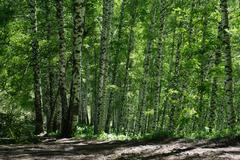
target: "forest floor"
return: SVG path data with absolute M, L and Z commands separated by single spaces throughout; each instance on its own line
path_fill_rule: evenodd
M 0 145 L 0 159 L 7 160 L 179 160 L 202 160 L 200 159 L 209 160 L 240 160 L 240 144 L 238 140 L 218 140 L 214 141 L 206 140 L 197 140 L 175 139 L 156 140 L 148 141 L 89 141 L 74 139 L 60 139 L 56 140 L 52 139 L 46 139 L 38 144 L 16 145 Z

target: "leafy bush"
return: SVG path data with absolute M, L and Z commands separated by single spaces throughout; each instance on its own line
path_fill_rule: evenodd
M 99 135 L 98 138 L 100 140 L 111 140 L 109 141 L 116 140 L 122 141 L 126 140 L 130 140 L 133 138 L 125 135 L 119 134 L 121 135 L 113 134 L 109 134 L 103 133 Z
M 78 138 L 89 139 L 106 140 L 129 140 L 134 138 L 132 137 L 121 134 L 120 135 L 114 134 L 110 134 L 104 133 L 104 132 L 98 135 L 94 135 L 94 131 L 93 126 L 77 126 L 75 130 L 74 136 Z
M 15 142 L 20 142 L 33 141 L 35 142 L 33 133 L 34 129 L 34 120 L 29 116 L 22 113 L 5 113 L 5 115 L 1 120 L 0 131 L 0 135 L 3 139 L 4 138 L 14 139 Z
M 60 131 L 58 129 L 57 131 L 48 133 L 47 135 L 51 137 L 57 137 L 55 138 L 60 137 Z
M 74 136 L 79 138 L 90 139 L 94 138 L 94 133 L 93 126 L 76 126 L 75 133 L 74 131 Z

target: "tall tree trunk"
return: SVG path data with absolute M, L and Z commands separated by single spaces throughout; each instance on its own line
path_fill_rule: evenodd
M 113 11 L 114 0 L 103 0 L 103 16 L 102 27 L 101 36 L 100 51 L 99 70 L 99 78 L 98 89 L 97 94 L 98 94 L 96 110 L 97 115 L 96 119 L 96 123 L 94 126 L 94 133 L 97 134 L 102 132 L 103 130 L 104 132 L 105 120 L 105 107 L 106 89 L 107 69 L 107 61 L 109 45 L 110 38 L 111 22 Z
M 98 57 L 97 52 L 94 48 L 94 71 L 93 76 L 94 74 L 94 79 L 92 87 L 93 89 L 92 98 L 92 102 L 91 117 L 91 124 L 95 125 L 94 126 L 94 129 L 96 128 L 95 126 L 97 126 L 97 100 L 98 96 L 96 95 L 98 95 L 97 91 L 98 81 L 98 74 L 97 70 L 98 66 L 98 61 L 97 63 Z
M 204 13 L 203 22 L 202 40 L 202 48 L 200 52 L 200 78 L 199 93 L 199 106 L 198 104 L 199 119 L 198 124 L 199 122 L 199 129 L 202 129 L 204 124 L 204 106 L 204 100 L 205 86 L 204 81 L 205 83 L 205 71 L 206 67 L 205 62 L 206 54 L 205 56 L 206 48 L 206 43 L 207 25 L 207 13 Z
M 81 82 L 81 91 L 80 96 L 81 94 L 80 99 L 80 106 L 78 116 L 78 124 L 83 125 L 88 125 L 89 123 L 88 118 L 87 103 L 87 94 L 88 94 L 86 86 L 88 81 L 87 79 L 89 78 L 86 78 L 86 82 L 84 84 L 83 77 L 82 75 Z
M 221 15 L 222 23 L 222 29 L 223 33 L 222 40 L 222 45 L 223 53 L 225 57 L 225 71 L 226 75 L 225 84 L 226 103 L 228 119 L 228 124 L 231 129 L 233 129 L 235 124 L 235 112 L 233 102 L 233 81 L 232 64 L 231 45 L 229 31 L 228 33 L 229 27 L 228 1 L 226 0 L 220 0 Z
M 117 73 L 119 62 L 119 55 L 121 51 L 121 44 L 120 42 L 122 38 L 122 34 L 123 22 L 125 14 L 125 5 L 126 1 L 124 0 L 122 0 L 120 16 L 119 20 L 118 33 L 117 43 L 119 43 L 119 45 L 115 51 L 114 57 L 114 61 L 112 73 L 112 77 L 111 84 L 113 85 L 117 85 L 116 83 Z M 113 110 L 114 92 L 112 91 L 110 91 L 109 98 L 107 114 L 107 117 L 105 127 L 105 132 L 108 133 L 109 133 L 110 125 L 110 123 L 112 119 Z
M 73 54 L 72 79 L 71 90 L 69 106 L 68 115 L 68 127 L 66 133 L 66 135 L 71 136 L 72 132 L 72 126 L 74 110 L 76 111 L 80 109 L 80 104 L 81 84 L 81 70 L 82 52 L 83 40 L 84 26 L 85 8 L 84 4 L 84 0 L 74 0 L 73 3 L 74 10 L 74 14 L 73 18 L 74 20 L 73 39 Z
M 151 20 L 148 33 L 149 34 L 148 37 L 146 49 L 144 57 L 144 72 L 143 79 L 142 83 L 140 87 L 141 87 L 139 91 L 139 98 L 138 111 L 139 111 L 137 119 L 138 119 L 136 129 L 137 132 L 143 131 L 144 130 L 143 125 L 142 123 L 145 122 L 145 118 L 146 118 L 144 114 L 146 107 L 147 82 L 148 80 L 146 79 L 150 77 L 148 76 L 149 72 L 149 67 L 150 59 L 150 55 L 152 51 L 153 40 L 153 36 L 155 29 L 156 20 L 157 8 L 155 4 L 152 4 L 151 19 Z
M 173 70 L 174 64 L 173 59 L 175 50 L 176 38 L 176 26 L 173 30 L 171 50 L 171 55 L 169 63 L 169 72 L 168 70 L 169 75 L 169 79 L 173 78 L 172 77 Z M 170 108 L 169 105 L 170 104 L 169 101 L 170 97 L 168 96 L 167 96 L 164 101 L 163 104 L 162 110 L 161 119 L 160 129 L 164 130 L 166 122 L 166 116 L 168 108 Z M 170 89 L 171 89 L 171 83 L 169 83 L 167 89 L 166 88 L 165 94 L 168 94 Z
M 47 92 L 49 111 L 50 111 L 49 116 L 47 122 L 47 132 L 49 133 L 53 131 L 53 121 L 55 109 L 54 100 L 53 90 L 54 80 L 54 75 L 52 67 L 52 56 L 53 56 L 51 52 L 52 52 L 50 44 L 51 30 L 50 9 L 51 10 L 50 4 L 50 0 L 46 0 L 45 3 L 46 28 L 46 39 L 48 43 L 48 47 L 47 52 L 49 53 L 48 56 L 48 61 L 47 68 L 48 66 L 47 84 Z
M 34 101 L 35 109 L 35 134 L 39 134 L 39 133 L 43 132 L 43 125 L 42 110 L 41 88 L 40 69 L 39 54 L 38 50 L 39 46 L 38 47 L 37 32 L 37 21 L 36 4 L 36 0 L 29 0 L 30 14 L 31 27 L 32 41 L 32 45 L 31 43 L 32 49 L 32 59 L 33 67 L 34 89 L 34 93 L 35 97 Z
M 121 101 L 121 106 L 122 106 L 120 111 L 119 120 L 118 131 L 119 129 L 124 127 L 125 129 L 126 129 L 126 125 L 125 127 L 124 126 L 123 123 L 128 121 L 127 117 L 127 113 L 129 113 L 130 108 L 125 109 L 127 106 L 127 95 L 126 97 L 129 87 L 129 72 L 132 63 L 130 57 L 134 49 L 135 33 L 134 29 L 136 21 L 137 16 L 137 12 L 138 0 L 134 0 L 131 2 L 131 6 L 132 10 L 130 12 L 131 17 L 130 24 L 129 36 L 128 43 L 128 47 L 127 51 L 125 69 L 124 74 L 124 78 L 122 86 Z
M 164 34 L 163 33 L 164 29 L 165 17 L 165 9 L 164 11 L 165 5 L 165 0 L 161 0 L 160 3 L 160 14 L 159 23 L 160 21 L 159 31 L 158 36 L 159 34 L 158 40 L 158 44 L 157 57 L 155 65 L 156 69 L 155 78 L 155 82 L 154 86 L 155 90 L 154 107 L 154 112 L 152 125 L 152 129 L 154 130 L 158 128 L 159 112 L 160 102 L 161 88 L 161 82 L 163 73 L 163 59 L 164 55 L 163 50 L 163 38 Z
M 63 2 L 63 0 L 56 0 L 56 6 L 57 14 L 56 16 L 58 25 L 58 29 L 59 47 L 59 88 L 61 100 L 61 110 L 62 114 L 61 125 L 61 135 L 62 137 L 66 137 L 67 136 L 65 131 L 69 130 L 68 129 L 68 124 L 67 120 L 68 114 L 68 108 L 67 104 L 68 104 L 67 100 L 66 89 L 66 70 L 65 51 L 66 46 L 65 41 L 64 22 Z
M 218 78 L 217 73 L 214 73 L 213 78 L 212 76 L 211 89 L 210 105 L 209 122 L 209 126 L 210 130 L 214 129 L 215 125 L 215 119 L 217 107 L 217 103 L 218 95 L 217 93 L 218 89 Z M 219 65 L 221 62 L 221 44 L 220 46 L 222 30 L 221 27 L 222 27 L 221 23 L 219 23 L 218 30 L 218 39 L 217 37 L 218 42 L 217 47 L 215 52 L 214 63 L 214 70 L 216 71 L 219 66 Z
M 176 112 L 178 109 L 179 93 L 179 84 L 180 66 L 180 49 L 182 42 L 182 37 L 181 33 L 178 33 L 178 37 L 177 44 L 175 60 L 174 64 L 175 66 L 174 73 L 170 87 L 172 90 L 170 101 L 171 106 L 169 118 L 169 130 L 174 131 L 176 126 L 175 119 L 176 121 Z
M 90 53 L 89 55 L 90 50 L 87 50 L 86 55 L 85 71 L 85 78 L 86 80 L 84 84 L 82 81 L 83 89 L 82 95 L 83 93 L 82 99 L 83 105 L 82 103 L 83 111 L 83 118 L 82 122 L 79 122 L 85 125 L 88 125 L 89 123 L 88 108 L 88 100 L 89 86 L 90 78 L 90 74 L 89 65 L 90 67 L 89 57 Z

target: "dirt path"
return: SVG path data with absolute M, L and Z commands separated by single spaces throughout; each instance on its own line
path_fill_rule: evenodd
M 162 141 L 146 142 L 123 142 L 109 141 L 107 142 L 85 141 L 70 139 L 62 139 L 54 141 L 46 141 L 40 144 L 30 145 L 0 145 L 0 159 L 7 160 L 179 160 L 198 160 L 202 159 L 209 160 L 240 160 L 240 145 L 236 142 L 221 142 L 199 141 L 181 140 L 176 140 L 170 139 Z

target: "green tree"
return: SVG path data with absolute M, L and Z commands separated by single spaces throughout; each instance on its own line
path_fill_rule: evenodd
M 68 117 L 67 122 L 68 120 L 68 130 L 66 131 L 68 136 L 71 136 L 72 128 L 72 123 L 73 119 L 74 109 L 76 110 L 80 109 L 80 104 L 81 84 L 81 71 L 82 67 L 81 63 L 82 59 L 82 51 L 83 39 L 84 27 L 85 7 L 84 0 L 75 0 L 73 4 L 74 8 L 74 20 L 73 39 L 73 58 L 72 77 L 71 92 L 69 106 Z
M 105 107 L 106 89 L 107 69 L 107 59 L 109 47 L 110 38 L 111 22 L 113 11 L 113 0 L 103 0 L 103 15 L 102 26 L 101 37 L 100 50 L 99 69 L 99 79 L 97 95 L 97 99 L 96 110 L 97 114 L 95 122 L 94 129 L 95 134 L 101 133 L 104 129 L 105 123 Z
M 59 88 L 61 100 L 61 110 L 62 114 L 61 129 L 61 133 L 63 137 L 64 137 L 68 136 L 66 131 L 68 130 L 68 123 L 67 118 L 68 110 L 68 106 L 66 90 L 66 66 L 65 53 L 66 47 L 65 40 L 64 21 L 63 1 L 64 0 L 59 0 L 57 1 L 56 2 L 56 9 L 57 14 L 56 16 L 58 24 L 58 32 L 59 50 Z
M 34 80 L 34 93 L 35 97 L 34 101 L 35 109 L 35 134 L 39 134 L 39 133 L 43 132 L 43 125 L 42 110 L 42 106 L 41 87 L 40 66 L 39 57 L 37 32 L 37 24 L 36 5 L 36 0 L 29 0 L 30 14 L 31 27 L 32 41 L 32 56 L 33 70 L 34 76 L 33 74 Z
M 222 39 L 222 46 L 223 52 L 225 59 L 225 71 L 226 75 L 225 84 L 226 102 L 227 111 L 228 115 L 228 124 L 231 129 L 233 129 L 235 124 L 235 112 L 233 104 L 233 77 L 232 73 L 233 71 L 232 62 L 231 45 L 229 31 L 228 4 L 227 0 L 220 0 L 221 18 L 222 19 L 221 22 L 223 32 Z

